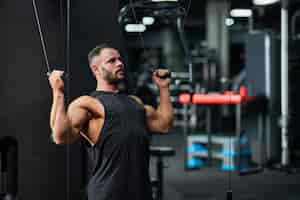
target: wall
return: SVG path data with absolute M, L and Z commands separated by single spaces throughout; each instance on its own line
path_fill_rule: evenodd
M 83 158 L 80 143 L 69 146 L 61 146 L 55 145 L 50 141 L 49 114 L 51 106 L 51 92 L 46 75 L 46 69 L 33 12 L 32 2 L 28 0 L 1 0 L 0 5 L 0 67 L 0 118 L 1 128 L 0 137 L 11 136 L 17 139 L 19 148 L 18 169 L 18 195 L 20 199 L 42 200 L 60 200 L 68 198 L 73 200 L 80 199 L 84 181 L 84 172 L 85 166 L 82 162 Z M 69 69 L 70 79 L 70 92 L 68 100 L 94 89 L 94 82 L 87 64 L 86 57 L 88 50 L 100 42 L 117 39 L 115 41 L 118 45 L 121 40 L 118 34 L 118 26 L 115 22 L 118 6 L 116 1 L 109 1 L 102 5 L 99 1 L 84 1 L 71 1 L 71 64 Z M 47 47 L 48 54 L 51 67 L 57 66 L 62 69 L 65 65 L 65 34 L 65 13 L 66 2 L 58 0 L 44 0 L 36 2 L 39 9 L 41 23 Z

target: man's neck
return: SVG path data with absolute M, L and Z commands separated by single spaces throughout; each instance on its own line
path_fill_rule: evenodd
M 119 90 L 118 84 L 110 84 L 106 82 L 102 81 L 98 81 L 97 84 L 96 90 L 99 91 L 105 91 L 114 92 L 118 92 Z

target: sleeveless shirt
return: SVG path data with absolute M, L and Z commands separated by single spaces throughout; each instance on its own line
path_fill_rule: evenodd
M 89 169 L 89 180 L 87 186 L 87 195 L 89 200 L 123 200 L 127 199 L 134 200 L 151 200 L 151 188 L 149 176 L 149 136 L 146 127 L 146 120 L 144 108 L 132 98 L 124 94 L 102 91 L 95 91 L 89 95 L 96 98 L 103 104 L 105 111 L 105 116 L 104 123 L 97 141 L 93 146 L 85 145 L 88 157 Z

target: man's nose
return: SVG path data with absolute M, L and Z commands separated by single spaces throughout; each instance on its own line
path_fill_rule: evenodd
M 117 66 L 123 67 L 124 66 L 122 61 L 121 60 L 117 60 Z

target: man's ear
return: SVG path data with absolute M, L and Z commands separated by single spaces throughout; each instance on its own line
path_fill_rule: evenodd
M 94 65 L 91 65 L 92 70 L 94 74 L 100 73 L 99 72 L 98 68 L 96 64 L 92 64 Z

